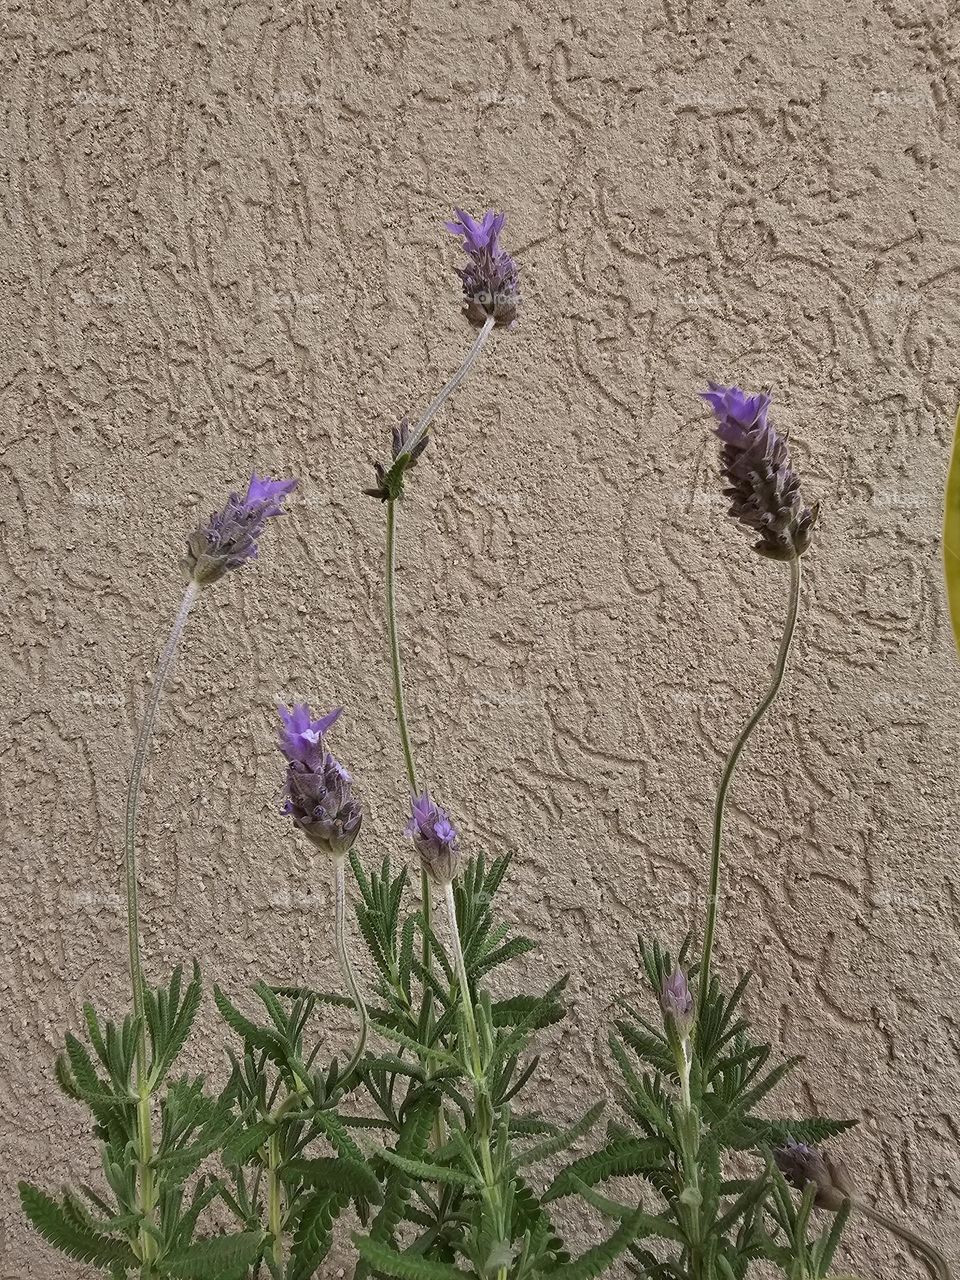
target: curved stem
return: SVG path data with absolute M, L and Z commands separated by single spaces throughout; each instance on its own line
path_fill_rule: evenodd
M 909 1229 L 899 1224 L 881 1211 L 877 1210 L 858 1200 L 853 1200 L 852 1204 L 866 1217 L 876 1222 L 918 1251 L 930 1265 L 938 1280 L 952 1280 L 952 1273 L 945 1259 L 932 1245 Z
M 345 856 L 338 856 L 335 860 L 334 880 L 335 884 L 335 925 L 337 952 L 343 978 L 357 1011 L 360 1027 L 357 1045 L 345 1071 L 341 1074 L 341 1080 L 346 1081 L 353 1074 L 364 1053 L 368 1030 L 367 1010 L 359 989 L 346 941 L 346 897 Z
M 198 584 L 191 580 L 186 589 L 157 668 L 137 739 L 126 804 L 125 867 L 129 961 L 134 1010 L 140 1026 L 137 1049 L 137 1073 L 138 1087 L 142 1084 L 146 1069 L 146 1032 L 144 1018 L 143 974 L 140 958 L 138 881 L 136 850 L 136 826 L 141 778 L 162 690 L 190 611 L 198 593 Z
M 703 1013 L 709 988 L 711 959 L 717 920 L 725 800 L 738 760 L 752 733 L 768 711 L 781 688 L 796 626 L 801 586 L 801 560 L 797 557 L 790 561 L 790 580 L 788 604 L 782 639 L 771 682 L 767 691 L 754 712 L 744 725 L 727 758 L 720 781 L 715 804 L 712 839 L 710 882 L 706 924 L 698 984 L 697 1021 Z
M 488 316 L 476 337 L 473 344 L 460 367 L 434 399 L 420 418 L 398 456 L 402 456 L 411 452 L 423 437 L 430 423 L 450 396 L 461 384 L 481 353 L 495 325 L 495 316 Z

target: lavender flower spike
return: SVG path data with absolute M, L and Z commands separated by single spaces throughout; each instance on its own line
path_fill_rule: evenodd
M 257 556 L 257 540 L 262 533 L 267 519 L 283 514 L 283 500 L 296 486 L 296 479 L 277 481 L 253 473 L 244 496 L 232 491 L 224 506 L 191 534 L 187 542 L 186 565 L 193 581 L 202 585 L 213 583 L 230 570 Z
M 497 326 L 511 327 L 515 321 L 520 300 L 518 271 L 515 262 L 500 244 L 499 239 L 506 215 L 488 209 L 478 221 L 465 211 L 456 207 L 453 219 L 445 224 L 447 230 L 460 237 L 469 261 L 459 272 L 463 289 L 463 313 L 471 324 L 480 327 L 492 315 Z
M 808 508 L 801 502 L 799 477 L 793 467 L 785 440 L 766 420 L 772 396 L 767 391 L 752 396 L 735 386 L 727 387 L 710 382 L 708 390 L 699 394 L 711 408 L 717 420 L 715 431 L 721 442 L 720 458 L 722 471 L 727 484 L 723 492 L 731 501 L 729 515 L 760 536 L 752 547 L 760 556 L 788 562 L 802 555 L 809 547 L 818 513 L 818 504 Z
M 461 859 L 458 833 L 445 810 L 433 802 L 428 791 L 424 791 L 421 795 L 412 797 L 412 814 L 404 833 L 411 837 L 422 861 L 424 868 L 434 883 L 442 887 L 451 884 L 458 872 Z
M 341 714 L 340 708 L 315 721 L 307 704 L 297 704 L 290 710 L 279 708 L 284 727 L 281 732 L 280 749 L 288 761 L 282 810 L 292 817 L 294 823 L 316 847 L 335 857 L 342 857 L 350 850 L 360 830 L 363 809 L 352 793 L 352 776 L 325 747 L 323 736 Z

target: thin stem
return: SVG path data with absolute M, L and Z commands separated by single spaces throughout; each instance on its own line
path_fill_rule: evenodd
M 952 1280 L 952 1273 L 945 1259 L 932 1245 L 909 1229 L 901 1225 L 883 1213 L 858 1200 L 853 1200 L 852 1204 L 866 1217 L 876 1222 L 917 1250 L 929 1263 L 938 1280 Z
M 368 1019 L 366 1007 L 359 989 L 346 941 L 346 895 L 345 856 L 338 856 L 335 860 L 334 878 L 335 886 L 335 925 L 337 952 L 343 978 L 355 1006 L 360 1026 L 356 1048 L 341 1079 L 345 1081 L 353 1074 L 363 1055 L 368 1034 Z
M 794 635 L 799 607 L 801 580 L 801 564 L 799 556 L 790 560 L 790 580 L 787 612 L 779 651 L 770 686 L 754 712 L 742 728 L 725 763 L 716 798 L 713 824 L 710 881 L 706 924 L 698 985 L 697 1018 L 698 1022 L 704 1010 L 709 987 L 710 969 L 717 917 L 725 800 L 739 758 L 751 735 L 769 709 L 781 688 Z
M 495 317 L 491 315 L 486 318 L 462 364 L 424 412 L 398 456 L 411 453 L 425 433 L 430 423 L 450 396 L 461 384 L 481 353 L 495 325 Z
M 449 917 L 450 938 L 454 961 L 454 965 L 461 991 L 465 1019 L 469 1036 L 475 1082 L 479 1084 L 482 1080 L 483 1072 L 479 1038 L 465 964 L 456 912 L 454 891 L 452 882 L 448 882 L 444 887 L 444 894 Z
M 391 661 L 394 704 L 409 785 L 414 794 L 420 794 L 406 715 L 404 695 L 402 665 L 396 615 L 396 501 L 390 498 L 387 503 L 386 549 L 386 602 Z
M 401 653 L 400 648 L 396 612 L 396 501 L 390 498 L 387 503 L 386 544 L 386 598 L 387 620 L 391 659 L 392 683 L 395 713 L 409 785 L 413 794 L 419 796 L 419 786 L 406 714 Z M 424 969 L 429 972 L 431 962 L 430 934 L 432 926 L 432 906 L 430 884 L 426 872 L 421 869 L 421 896 L 424 919 L 422 958 Z
M 198 593 L 198 584 L 191 580 L 186 589 L 157 668 L 136 743 L 126 805 L 125 872 L 126 881 L 129 964 L 135 1018 L 139 1019 L 140 1028 L 137 1049 L 137 1084 L 141 1088 L 146 1070 L 146 1041 L 143 975 L 140 957 L 138 880 L 136 849 L 136 827 L 141 778 L 162 690 L 190 611 Z
M 138 1209 L 145 1223 L 154 1224 L 156 1213 L 156 1190 L 153 1163 L 154 1156 L 150 1104 L 150 1086 L 147 1077 L 146 1054 L 146 1028 L 143 975 L 140 954 L 138 875 L 136 848 L 136 827 L 141 779 L 162 690 L 190 611 L 198 593 L 198 584 L 191 580 L 186 589 L 158 664 L 137 738 L 126 803 L 125 864 L 129 966 L 135 1018 L 138 1024 L 136 1055 L 138 1184 L 137 1189 Z M 153 1275 L 152 1263 L 157 1253 L 157 1241 L 145 1225 L 140 1232 L 142 1275 Z

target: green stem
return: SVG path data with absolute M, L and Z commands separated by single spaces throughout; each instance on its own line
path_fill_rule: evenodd
M 781 688 L 794 635 L 799 607 L 801 579 L 801 563 L 798 556 L 790 560 L 790 581 L 787 613 L 780 648 L 769 688 L 754 712 L 742 728 L 725 763 L 716 798 L 713 824 L 710 881 L 706 924 L 698 985 L 697 1018 L 698 1023 L 704 1010 L 709 988 L 711 960 L 717 921 L 723 827 L 726 797 L 738 760 L 752 733 L 766 714 Z
M 396 614 L 396 501 L 390 498 L 387 503 L 386 542 L 386 608 L 391 660 L 392 684 L 395 713 L 409 786 L 414 796 L 419 795 L 419 786 L 406 713 L 401 655 Z M 432 905 L 429 879 L 425 871 L 421 869 L 421 895 L 424 919 L 422 958 L 424 969 L 429 971 L 431 960 L 430 931 L 432 927 Z
M 858 1200 L 853 1200 L 852 1204 L 866 1217 L 876 1222 L 907 1243 L 924 1257 L 931 1267 L 938 1280 L 952 1280 L 952 1273 L 945 1259 L 932 1245 L 909 1229 L 901 1225 L 879 1210 L 874 1209 Z
M 359 989 L 346 941 L 346 895 L 345 856 L 341 855 L 335 859 L 334 881 L 335 885 L 335 925 L 337 952 L 343 978 L 355 1006 L 360 1026 L 356 1047 L 341 1080 L 346 1081 L 355 1071 L 364 1053 L 368 1030 L 368 1019 L 366 1007 Z
M 273 1131 L 268 1140 L 267 1184 L 268 1196 L 268 1225 L 272 1240 L 271 1249 L 273 1262 L 278 1265 L 282 1264 L 283 1233 L 282 1185 L 280 1176 L 281 1160 L 280 1137 L 278 1129 Z
M 152 1124 L 150 1109 L 150 1095 L 144 1084 L 139 1093 L 137 1107 L 138 1189 L 139 1211 L 142 1219 L 147 1223 L 154 1224 L 156 1205 L 156 1192 L 153 1156 Z M 142 1264 L 141 1275 L 145 1279 L 154 1275 L 152 1264 L 157 1255 L 157 1241 L 145 1226 L 140 1227 L 140 1257 Z
M 136 742 L 126 804 L 125 845 L 125 874 L 127 901 L 128 955 L 134 1014 L 138 1027 L 136 1054 L 138 1184 L 137 1189 L 138 1209 L 145 1223 L 155 1225 L 156 1199 L 149 1083 L 147 1077 L 146 1027 L 143 974 L 140 951 L 138 873 L 136 846 L 137 814 L 142 775 L 161 694 L 179 642 L 199 589 L 198 584 L 191 580 L 186 589 L 158 664 Z M 157 1244 L 152 1233 L 142 1226 L 140 1233 L 142 1276 L 153 1275 L 152 1261 L 156 1258 Z
M 413 794 L 420 794 L 405 708 L 401 654 L 397 627 L 395 582 L 396 578 L 396 500 L 390 499 L 387 504 L 386 549 L 386 602 L 391 661 L 393 694 L 395 711 L 409 784 Z
M 136 827 L 141 779 L 161 693 L 189 614 L 198 592 L 198 584 L 191 580 L 186 589 L 157 668 L 137 739 L 126 802 L 125 872 L 126 881 L 129 964 L 135 1018 L 139 1018 L 139 1035 L 137 1049 L 137 1075 L 138 1089 L 142 1084 L 146 1070 L 146 1040 L 143 975 L 140 956 L 138 878 L 136 847 Z
M 494 1168 L 491 1147 L 491 1102 L 485 1079 L 485 1070 L 474 1008 L 470 991 L 456 912 L 453 884 L 449 882 L 443 888 L 449 917 L 451 948 L 467 1026 L 471 1063 L 468 1069 L 472 1072 L 475 1098 L 475 1119 L 481 1167 L 484 1183 L 484 1197 L 493 1220 L 498 1241 L 507 1240 L 507 1234 L 499 1179 Z M 508 1268 L 499 1267 L 496 1274 L 496 1280 L 507 1280 Z
M 455 970 L 461 991 L 465 1021 L 467 1025 L 475 1084 L 479 1086 L 483 1079 L 483 1067 L 478 1030 L 468 981 L 456 912 L 454 891 L 452 882 L 448 882 L 444 887 L 444 893 L 449 919 L 450 934 Z

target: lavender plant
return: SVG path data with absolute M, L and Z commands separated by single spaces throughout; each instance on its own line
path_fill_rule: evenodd
M 640 957 L 654 1012 L 624 1001 L 610 1033 L 620 1115 L 608 1122 L 604 1144 L 546 1177 L 542 1169 L 593 1130 L 605 1107 L 599 1100 L 566 1129 L 549 1121 L 526 1101 L 537 1070 L 536 1035 L 562 1018 L 564 979 L 544 992 L 492 997 L 490 978 L 534 945 L 497 918 L 496 901 L 509 873 L 509 859 L 472 854 L 417 756 L 407 714 L 396 593 L 399 513 L 412 472 L 428 450 L 432 422 L 478 360 L 495 329 L 513 329 L 520 310 L 519 268 L 501 244 L 505 216 L 490 210 L 478 220 L 459 208 L 447 226 L 467 256 L 459 274 L 464 318 L 478 331 L 460 366 L 414 424 L 403 417 L 368 492 L 385 506 L 385 608 L 393 704 L 405 777 L 406 829 L 420 870 L 417 896 L 406 865 L 365 867 L 360 857 L 363 808 L 352 775 L 328 748 L 341 708 L 315 718 L 307 702 L 279 708 L 284 781 L 281 809 L 312 866 L 331 878 L 332 932 L 343 991 L 321 992 L 302 974 L 287 985 L 256 983 L 257 1012 L 244 1012 L 220 986 L 213 991 L 218 1012 L 240 1044 L 227 1046 L 229 1081 L 218 1096 L 207 1092 L 203 1077 L 171 1077 L 199 1007 L 202 987 L 196 965 L 186 986 L 179 967 L 165 986 L 147 987 L 140 954 L 136 815 L 154 719 L 175 651 L 199 592 L 256 556 L 258 539 L 295 484 L 255 476 L 187 540 L 189 582 L 159 663 L 136 743 L 127 802 L 125 872 L 132 1011 L 118 1024 L 84 1006 L 88 1043 L 70 1034 L 56 1072 L 62 1088 L 92 1111 L 108 1191 L 65 1191 L 59 1200 L 21 1183 L 23 1207 L 39 1233 L 64 1253 L 118 1279 L 304 1280 L 323 1275 L 338 1220 L 350 1208 L 355 1215 L 356 1280 L 397 1276 L 401 1280 L 593 1280 L 621 1256 L 641 1280 L 740 1280 L 770 1263 L 791 1280 L 852 1280 L 831 1272 L 848 1216 L 859 1211 L 921 1252 L 941 1280 L 950 1280 L 945 1262 L 921 1237 L 858 1198 L 842 1165 L 818 1146 L 850 1127 L 846 1120 L 771 1118 L 761 1112 L 796 1060 L 773 1064 L 771 1046 L 755 1041 L 740 1008 L 747 977 L 727 995 L 712 967 L 721 891 L 726 798 L 742 754 L 782 688 L 799 613 L 802 557 L 812 544 L 819 508 L 805 503 L 785 439 L 768 423 L 771 395 L 711 384 L 703 397 L 714 413 L 730 515 L 750 533 L 756 554 L 787 566 L 787 614 L 771 679 L 725 760 L 714 805 L 706 917 L 697 960 L 687 938 L 675 958 L 657 943 L 641 944 Z M 572 1259 L 551 1218 L 555 1202 L 572 1197 L 609 1220 L 608 1235 Z M 323 1011 L 348 1009 L 356 1027 L 345 1059 L 327 1057 Z M 367 965 L 363 984 L 352 959 L 348 911 L 350 885 Z M 614 1198 L 608 1182 L 639 1176 L 645 1189 L 637 1204 Z M 823 1231 L 814 1229 L 813 1213 L 830 1214 Z
M 510 866 L 502 856 L 488 866 L 480 855 L 466 861 L 456 824 L 421 779 L 407 718 L 395 595 L 398 509 L 409 473 L 425 449 L 430 422 L 473 365 L 495 327 L 513 327 L 520 305 L 517 266 L 500 244 L 504 215 L 489 211 L 478 221 L 459 208 L 447 229 L 460 238 L 468 263 L 460 270 L 465 318 L 480 330 L 463 363 L 412 429 L 406 420 L 393 433 L 391 462 L 375 466 L 377 486 L 366 491 L 386 504 L 386 610 L 395 712 L 409 792 L 410 817 L 406 830 L 420 859 L 420 909 L 406 909 L 407 872 L 394 873 L 387 858 L 378 872 L 368 873 L 353 861 L 361 898 L 357 918 L 378 978 L 371 1025 L 396 1051 L 368 1058 L 364 1065 L 367 1091 L 394 1135 L 377 1153 L 385 1198 L 368 1231 L 355 1237 L 360 1256 L 357 1278 L 372 1275 L 448 1280 L 467 1275 L 498 1280 L 523 1280 L 548 1274 L 584 1280 L 601 1274 L 632 1239 L 643 1214 L 627 1212 L 608 1238 L 572 1261 L 555 1231 L 543 1199 L 528 1180 L 528 1171 L 566 1149 L 594 1125 L 603 1107 L 597 1103 L 566 1131 L 519 1107 L 520 1095 L 535 1073 L 539 1059 L 527 1056 L 535 1032 L 563 1016 L 559 1001 L 564 982 L 539 995 L 520 994 L 494 1002 L 485 984 L 491 972 L 531 947 L 494 919 L 493 902 Z M 438 929 L 438 905 L 444 907 L 444 930 Z
M 368 1033 L 367 1011 L 352 964 L 346 927 L 346 860 L 361 830 L 362 808 L 353 791 L 353 777 L 327 748 L 326 736 L 343 712 L 339 708 L 315 720 L 307 704 L 279 708 L 282 725 L 279 746 L 286 763 L 283 811 L 332 871 L 336 951 L 348 996 L 319 992 L 307 986 L 272 986 L 260 981 L 253 989 L 266 1014 L 262 1024 L 243 1014 L 217 986 L 216 1007 L 242 1042 L 242 1055 L 228 1048 L 232 1071 L 226 1094 L 239 1116 L 236 1129 L 223 1154 L 230 1173 L 219 1192 L 247 1233 L 258 1241 L 253 1273 L 299 1280 L 315 1275 L 329 1252 L 336 1218 L 352 1201 L 362 1221 L 382 1197 L 379 1181 L 347 1127 L 354 1122 L 341 1115 L 340 1104 L 361 1083 L 358 1071 Z M 344 1067 L 335 1059 L 317 1066 L 325 1038 L 312 1019 L 318 1007 L 347 1004 L 355 1010 L 358 1026 L 356 1045 Z M 307 1032 L 320 1036 L 307 1048 Z
M 630 1209 L 587 1190 L 614 1176 L 641 1176 L 658 1200 L 657 1210 L 639 1229 L 630 1250 L 633 1273 L 647 1280 L 740 1280 L 761 1263 L 775 1263 L 790 1280 L 844 1280 L 830 1271 L 848 1217 L 854 1206 L 896 1232 L 899 1225 L 855 1200 L 840 1167 L 814 1146 L 850 1128 L 850 1122 L 825 1119 L 770 1119 L 758 1111 L 799 1058 L 771 1065 L 771 1046 L 754 1041 L 739 1008 L 749 977 L 742 978 L 728 998 L 711 967 L 719 910 L 726 797 L 742 753 L 781 690 L 797 622 L 801 590 L 801 558 L 811 545 L 819 506 L 805 504 L 786 441 L 767 420 L 772 396 L 711 383 L 703 398 L 714 412 L 729 515 L 754 537 L 753 551 L 788 566 L 786 617 L 772 678 L 737 737 L 722 769 L 714 807 L 707 910 L 699 963 L 689 964 L 689 938 L 675 960 L 657 944 L 641 946 L 642 967 L 660 1015 L 658 1022 L 625 1002 L 609 1038 L 620 1079 L 618 1098 L 626 1123 L 611 1123 L 606 1148 L 572 1166 L 550 1194 L 578 1190 L 609 1216 L 620 1217 Z M 811 1237 L 811 1213 L 816 1208 L 836 1215 L 824 1233 Z M 904 1236 L 940 1268 L 944 1261 L 916 1235 Z M 737 1167 L 752 1152 L 755 1170 L 746 1178 Z M 804 1192 L 799 1205 L 792 1199 L 788 1183 Z M 696 996 L 691 990 L 687 974 L 695 975 Z
M 69 1257 L 96 1265 L 116 1278 L 135 1273 L 146 1280 L 162 1276 L 204 1277 L 238 1271 L 256 1254 L 257 1237 L 245 1232 L 195 1239 L 203 1212 L 218 1194 L 218 1182 L 204 1174 L 194 1177 L 204 1160 L 223 1145 L 235 1125 L 229 1100 L 205 1093 L 203 1076 L 171 1078 L 172 1069 L 188 1037 L 201 1001 L 201 980 L 196 964 L 185 988 L 180 966 L 166 985 L 150 989 L 144 981 L 140 949 L 137 817 L 144 769 L 161 694 L 190 613 L 201 590 L 255 557 L 267 520 L 280 515 L 296 481 L 276 481 L 253 474 L 245 494 L 231 493 L 224 507 L 197 528 L 187 542 L 188 583 L 158 665 L 136 741 L 127 797 L 124 856 L 132 1011 L 119 1023 L 102 1019 L 88 1002 L 83 1009 L 90 1048 L 68 1032 L 65 1052 L 57 1061 L 57 1079 L 65 1094 L 89 1107 L 100 1147 L 107 1190 L 102 1194 L 88 1186 L 65 1191 L 59 1201 L 27 1183 L 19 1184 L 24 1212 L 41 1235 Z

